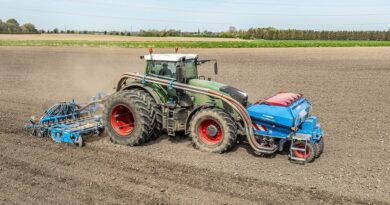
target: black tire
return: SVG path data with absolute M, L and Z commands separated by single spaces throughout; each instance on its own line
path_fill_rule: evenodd
M 139 89 L 139 92 L 144 98 L 147 103 L 147 106 L 150 110 L 150 116 L 152 120 L 152 126 L 154 129 L 153 133 L 150 138 L 149 140 L 153 140 L 159 138 L 157 137 L 161 136 L 162 128 L 162 113 L 161 109 L 152 96 L 148 93 L 143 90 Z
M 135 94 L 145 102 L 150 112 L 151 124 L 152 129 L 153 127 L 153 131 L 149 138 L 144 142 L 151 140 L 153 140 L 161 136 L 162 128 L 162 113 L 161 109 L 153 97 L 149 93 L 142 89 L 138 88 L 134 88 L 130 90 L 127 90 Z
M 104 117 L 104 126 L 107 133 L 113 143 L 133 146 L 140 145 L 152 138 L 155 133 L 156 129 L 160 128 L 161 124 L 156 119 L 156 108 L 154 107 L 156 104 L 150 94 L 142 90 L 136 89 L 132 90 L 124 90 L 116 93 L 109 97 L 105 103 L 105 107 L 103 115 Z M 132 129 L 127 132 L 120 130 L 124 128 L 117 125 L 118 123 L 117 116 L 115 115 L 116 109 L 128 111 L 130 112 L 123 114 L 127 119 L 123 122 L 131 122 L 127 124 L 132 124 Z M 128 113 L 130 113 L 130 117 Z
M 321 157 L 319 156 L 323 153 L 324 145 L 323 138 L 322 138 L 317 142 L 315 143 L 316 147 L 316 158 Z
M 210 152 L 215 153 L 223 153 L 228 151 L 235 145 L 237 138 L 237 128 L 233 120 L 227 113 L 220 109 L 216 108 L 209 108 L 198 111 L 192 118 L 190 124 L 190 136 L 192 140 L 194 147 L 202 151 Z M 213 126 L 213 128 L 216 132 L 211 136 L 203 131 L 204 126 L 208 127 Z
M 323 139 L 322 137 L 319 143 L 320 145 L 320 153 L 319 151 L 320 155 L 323 153 L 325 144 L 324 143 Z
M 314 161 L 315 160 L 317 151 L 316 150 L 316 145 L 308 142 L 306 146 L 307 146 L 306 152 L 307 152 L 306 158 L 306 162 L 308 162 L 309 163 Z M 302 152 L 297 150 L 293 150 L 292 153 L 293 157 L 301 158 L 305 158 L 304 157 Z M 297 141 L 299 142 L 295 142 L 294 147 L 299 147 L 304 148 L 305 143 L 302 141 Z

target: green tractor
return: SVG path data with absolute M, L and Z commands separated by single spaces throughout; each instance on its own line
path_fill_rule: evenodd
M 142 144 L 158 137 L 164 132 L 171 136 L 175 136 L 178 131 L 191 137 L 194 147 L 200 150 L 215 153 L 223 153 L 231 149 L 236 143 L 238 134 L 248 135 L 252 128 L 246 124 L 244 119 L 249 117 L 243 109 L 247 106 L 248 95 L 233 87 L 212 81 L 198 74 L 198 66 L 208 62 L 214 63 L 214 73 L 218 74 L 217 60 L 200 60 L 196 54 L 155 54 L 151 53 L 140 58 L 147 61 L 144 75 L 126 73 L 122 76 L 116 88 L 116 92 L 106 100 L 103 118 L 105 130 L 113 143 L 134 146 Z
M 133 146 L 140 145 L 161 135 L 164 131 L 170 136 L 175 136 L 179 131 L 191 137 L 194 147 L 200 150 L 215 153 L 223 153 L 230 150 L 236 143 L 238 136 L 244 136 L 255 154 L 267 155 L 282 151 L 288 150 L 290 161 L 303 163 L 311 162 L 320 156 L 324 148 L 323 137 L 324 133 L 315 115 L 311 114 L 311 102 L 301 94 L 280 92 L 268 98 L 249 104 L 247 94 L 233 87 L 219 83 L 198 75 L 198 66 L 208 62 L 214 62 L 214 73 L 218 74 L 217 60 L 200 60 L 196 54 L 151 54 L 140 57 L 146 61 L 145 74 L 127 73 L 122 75 L 116 87 L 116 92 L 106 99 L 103 120 L 104 126 L 111 140 L 115 143 Z

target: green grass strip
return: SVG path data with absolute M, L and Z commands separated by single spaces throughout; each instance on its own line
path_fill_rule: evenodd
M 390 46 L 390 41 L 339 41 L 295 40 L 265 40 L 243 41 L 236 41 L 220 42 L 212 41 L 208 42 L 204 41 L 186 42 L 174 42 L 170 41 L 146 42 L 124 41 L 93 41 L 71 40 L 0 40 L 0 46 L 54 46 L 77 47 L 113 47 L 136 48 L 145 48 L 149 47 L 160 48 L 171 48 L 175 47 L 188 48 L 250 48 L 273 47 L 367 47 Z

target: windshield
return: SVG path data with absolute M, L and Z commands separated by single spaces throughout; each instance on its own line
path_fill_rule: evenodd
M 170 79 L 176 79 L 176 67 L 178 64 L 178 62 L 166 61 L 147 61 L 147 74 L 165 78 Z M 196 61 L 195 59 L 191 59 L 185 61 L 184 67 L 186 78 L 189 79 L 197 78 L 197 70 Z
M 166 78 L 172 79 L 176 79 L 176 62 L 160 61 L 148 61 L 147 64 L 147 73 L 153 75 L 157 75 Z

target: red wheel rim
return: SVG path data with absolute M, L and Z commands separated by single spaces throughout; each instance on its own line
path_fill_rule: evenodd
M 129 135 L 134 129 L 134 117 L 132 113 L 129 108 L 123 105 L 117 105 L 112 109 L 111 116 L 111 125 L 114 130 L 118 135 L 125 136 Z
M 293 150 L 294 157 L 295 156 L 299 158 L 305 158 L 305 153 L 303 151 L 297 150 Z M 306 146 L 306 159 L 310 156 L 311 152 L 310 154 L 310 150 L 308 146 Z M 305 144 L 299 144 L 295 146 L 295 147 L 303 149 L 305 149 Z
M 210 119 L 205 119 L 199 124 L 198 129 L 198 134 L 200 138 L 203 142 L 207 144 L 214 145 L 218 144 L 222 139 L 222 131 L 220 126 L 217 122 L 216 120 Z M 208 134 L 207 128 L 210 126 L 214 126 L 216 129 L 216 134 L 213 136 Z

